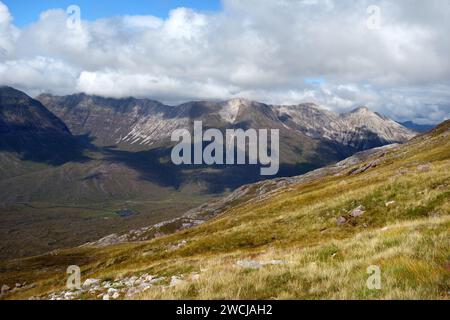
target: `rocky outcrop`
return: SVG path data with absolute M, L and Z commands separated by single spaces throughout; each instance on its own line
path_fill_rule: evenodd
M 80 289 L 65 290 L 54 292 L 44 296 L 30 298 L 30 300 L 79 300 L 83 298 L 94 300 L 128 300 L 136 298 L 141 294 L 153 288 L 168 288 L 182 285 L 190 281 L 196 281 L 201 277 L 197 271 L 187 275 L 175 275 L 169 278 L 165 277 L 152 276 L 147 273 L 136 276 L 125 277 L 112 280 L 86 279 Z

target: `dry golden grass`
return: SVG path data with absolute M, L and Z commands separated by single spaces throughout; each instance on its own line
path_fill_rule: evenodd
M 445 268 L 446 257 L 444 253 L 450 246 L 448 232 L 450 225 L 450 216 L 391 225 L 388 230 L 366 231 L 348 239 L 336 241 L 310 248 L 272 249 L 255 256 L 239 255 L 240 260 L 246 258 L 260 261 L 282 260 L 287 263 L 283 265 L 268 266 L 258 270 L 245 270 L 235 265 L 235 259 L 226 256 L 212 258 L 201 262 L 199 268 L 208 270 L 203 272 L 198 280 L 189 280 L 184 284 L 170 288 L 155 288 L 138 297 L 142 299 L 250 299 L 411 299 L 448 298 L 449 282 L 448 272 Z M 372 265 L 378 265 L 381 269 L 382 290 L 368 290 L 366 283 L 368 277 L 367 268 Z

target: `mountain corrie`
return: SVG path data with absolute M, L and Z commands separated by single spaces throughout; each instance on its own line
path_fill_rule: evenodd
M 249 129 L 245 131 L 242 129 L 229 129 L 225 130 L 225 136 L 219 129 L 209 129 L 203 132 L 203 121 L 194 121 L 193 138 L 189 129 L 178 129 L 173 132 L 171 136 L 171 140 L 178 143 L 172 150 L 171 158 L 174 165 L 200 165 L 204 164 L 209 165 L 245 165 L 245 164 L 266 166 L 260 170 L 262 176 L 272 176 L 278 173 L 280 164 L 279 155 L 279 129 Z M 204 148 L 204 142 L 209 144 Z M 268 145 L 270 139 L 270 149 Z

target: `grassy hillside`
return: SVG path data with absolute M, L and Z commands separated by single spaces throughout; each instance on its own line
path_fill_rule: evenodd
M 34 287 L 18 290 L 3 297 L 7 299 L 38 297 L 46 298 L 49 293 L 64 290 L 67 265 L 78 265 L 82 268 L 83 279 L 96 278 L 106 281 L 114 281 L 135 275 L 149 274 L 161 279 L 146 290 L 130 297 L 137 299 L 335 299 L 449 299 L 450 288 L 450 121 L 428 134 L 417 137 L 407 144 L 377 152 L 364 162 L 345 166 L 337 172 L 272 190 L 268 196 L 261 197 L 255 187 L 255 194 L 237 202 L 218 217 L 200 226 L 147 242 L 132 243 L 104 248 L 77 248 L 28 259 L 12 261 L 0 264 L 0 284 L 29 283 Z M 366 285 L 368 266 L 380 266 L 382 286 L 381 290 L 369 290 Z M 80 294 L 80 299 L 95 299 L 101 296 L 87 293 Z

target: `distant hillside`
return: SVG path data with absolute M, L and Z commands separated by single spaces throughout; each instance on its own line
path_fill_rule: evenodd
M 407 121 L 405 122 L 401 122 L 400 124 L 409 129 L 420 133 L 424 133 L 429 131 L 433 129 L 436 126 L 434 125 L 423 125 L 415 123 L 411 121 Z
M 26 282 L 32 285 L 6 292 L 3 298 L 84 299 L 360 299 L 449 299 L 449 262 L 448 258 L 450 218 L 450 120 L 428 133 L 417 137 L 403 145 L 391 146 L 358 154 L 335 165 L 297 177 L 272 180 L 242 187 L 224 200 L 207 204 L 189 213 L 184 217 L 191 226 L 176 223 L 160 224 L 147 229 L 134 231 L 134 237 L 147 232 L 150 240 L 103 247 L 92 245 L 60 251 L 38 257 L 0 264 L 0 283 L 10 285 Z M 90 278 L 81 291 L 65 292 L 65 268 L 69 265 L 79 265 L 82 269 L 83 281 Z M 368 273 L 375 267 L 381 271 L 381 289 L 367 287 Z

